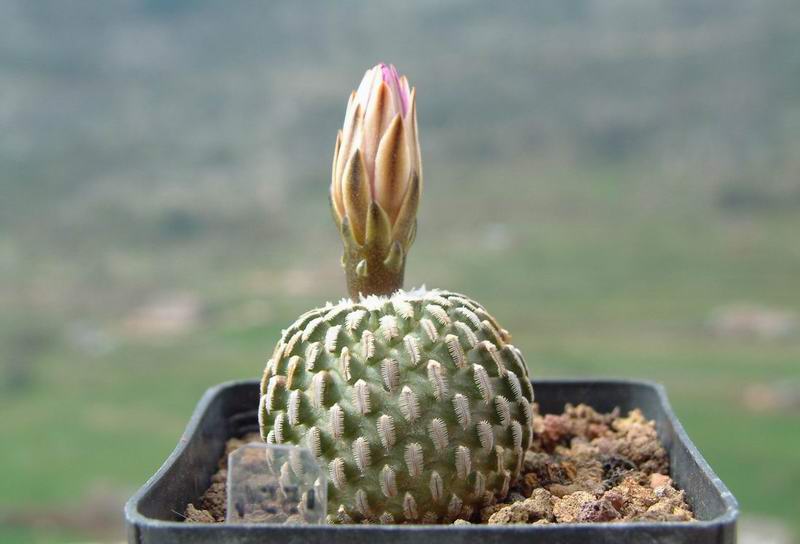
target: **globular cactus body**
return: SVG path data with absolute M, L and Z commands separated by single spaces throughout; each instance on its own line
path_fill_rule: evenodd
M 462 295 L 437 290 L 399 291 L 390 297 L 370 296 L 356 301 L 346 300 L 307 312 L 285 331 L 263 373 L 259 416 L 262 435 L 267 443 L 294 444 L 309 448 L 329 474 L 328 517 L 330 522 L 437 523 L 470 516 L 479 507 L 505 495 L 519 474 L 525 452 L 531 443 L 533 392 L 520 351 L 508 343 L 509 335 L 482 306 Z

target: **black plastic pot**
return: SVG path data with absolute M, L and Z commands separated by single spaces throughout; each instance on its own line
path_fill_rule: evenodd
M 640 381 L 538 380 L 535 384 L 536 398 L 542 413 L 560 413 L 566 403 L 586 403 L 601 411 L 641 409 L 647 418 L 655 420 L 659 437 L 670 454 L 672 479 L 683 490 L 699 521 L 666 523 L 658 522 L 589 524 L 436 526 L 426 525 L 406 526 L 355 525 L 345 526 L 317 525 L 304 526 L 182 523 L 179 515 L 189 502 L 195 502 L 208 486 L 227 439 L 257 430 L 258 383 L 254 381 L 229 382 L 208 390 L 199 403 L 178 445 L 161 468 L 127 503 L 125 508 L 128 542 L 139 544 L 164 543 L 313 543 L 336 544 L 421 543 L 435 540 L 439 544 L 469 542 L 514 544 L 519 543 L 555 544 L 590 543 L 694 543 L 735 543 L 738 508 L 736 500 L 711 469 L 691 442 L 670 407 L 663 386 Z

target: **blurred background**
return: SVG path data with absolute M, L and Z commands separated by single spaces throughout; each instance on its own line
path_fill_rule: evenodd
M 494 313 L 526 354 L 534 378 L 579 376 L 644 378 L 664 383 L 691 437 L 742 504 L 746 530 L 764 542 L 797 542 L 800 527 L 800 7 L 796 0 L 712 0 L 696 2 L 601 0 L 487 3 L 478 1 L 337 2 L 0 1 L 0 442 L 0 542 L 121 541 L 121 507 L 127 496 L 153 473 L 175 445 L 202 391 L 223 380 L 258 377 L 282 327 L 311 307 L 345 295 L 339 241 L 326 206 L 331 154 L 348 95 L 368 66 L 391 61 L 416 85 L 426 184 L 417 239 L 407 269 L 407 286 L 423 284 L 469 293 Z

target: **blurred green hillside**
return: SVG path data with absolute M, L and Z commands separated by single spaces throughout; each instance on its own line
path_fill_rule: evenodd
M 380 61 L 394 62 L 417 87 L 426 186 L 406 282 L 467 292 L 493 312 L 526 354 L 533 376 L 607 376 L 646 378 L 664 383 L 689 433 L 750 516 L 783 519 L 800 535 L 800 322 L 800 4 L 793 0 L 673 2 L 614 1 L 333 3 L 315 2 L 224 3 L 179 1 L 19 2 L 0 3 L 0 410 L 4 447 L 0 448 L 0 541 L 118 540 L 121 502 L 168 456 L 202 391 L 219 381 L 259 376 L 281 328 L 310 307 L 345 295 L 337 236 L 327 209 L 330 157 L 348 95 L 366 68 Z

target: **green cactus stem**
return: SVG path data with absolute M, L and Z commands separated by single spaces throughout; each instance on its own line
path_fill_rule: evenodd
M 329 474 L 329 521 L 335 523 L 365 522 L 378 523 L 434 523 L 469 517 L 479 508 L 505 496 L 518 476 L 532 437 L 532 389 L 521 353 L 509 343 L 509 335 L 482 306 L 462 295 L 447 291 L 396 292 L 392 297 L 374 296 L 332 304 L 307 312 L 285 331 L 263 373 L 259 418 L 263 438 L 267 443 L 300 445 L 309 448 Z

